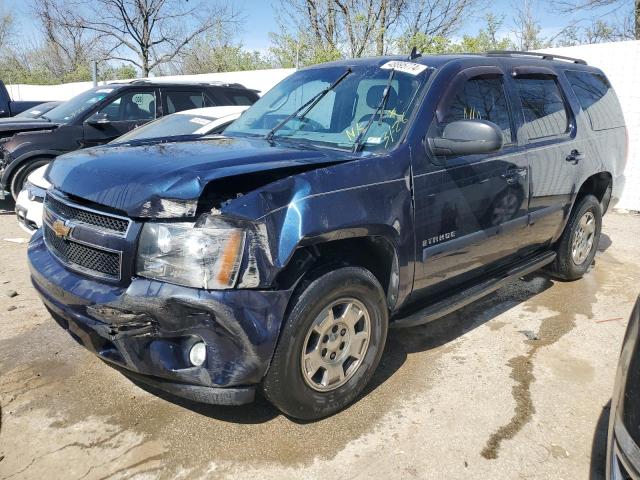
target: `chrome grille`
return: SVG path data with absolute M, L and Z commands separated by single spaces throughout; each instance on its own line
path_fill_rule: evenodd
M 43 215 L 43 235 L 46 246 L 57 259 L 71 269 L 90 276 L 115 280 L 120 280 L 122 276 L 122 257 L 126 242 L 126 236 L 132 220 L 82 206 L 51 192 L 46 192 Z
M 57 237 L 50 227 L 44 224 L 44 235 L 46 243 L 50 250 L 64 263 L 77 267 L 102 274 L 117 279 L 120 277 L 120 255 L 115 252 L 106 251 L 69 240 Z
M 82 223 L 96 227 L 102 230 L 116 232 L 120 234 L 125 234 L 129 226 L 130 220 L 101 213 L 91 210 L 74 207 L 63 202 L 51 195 L 47 195 L 47 206 L 52 210 L 64 218 L 78 223 Z

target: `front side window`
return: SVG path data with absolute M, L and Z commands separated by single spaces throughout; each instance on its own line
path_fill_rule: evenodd
M 265 136 L 298 109 L 343 76 L 335 88 L 327 93 L 308 111 L 304 110 L 278 128 L 274 138 L 349 150 L 354 149 L 357 139 L 359 147 L 369 151 L 382 151 L 390 149 L 399 142 L 407 126 L 411 115 L 419 100 L 421 92 L 432 70 L 424 65 L 408 62 L 390 62 L 381 66 L 328 66 L 305 69 L 292 74 L 269 91 L 224 132 L 228 135 L 244 135 Z M 386 102 L 382 102 L 390 76 L 391 82 Z
M 516 78 L 516 84 L 521 99 L 525 123 L 529 136 L 532 140 L 561 135 L 567 133 L 569 129 L 569 117 L 563 97 L 556 79 L 548 76 L 533 76 Z
M 103 107 L 91 117 L 105 119 L 112 122 L 124 121 L 151 120 L 155 118 L 155 96 L 153 92 L 137 92 L 133 91 L 124 94 Z
M 477 119 L 490 121 L 495 124 L 501 129 L 503 134 L 504 144 L 509 144 L 512 140 L 511 125 L 509 109 L 501 76 L 493 75 L 489 76 L 480 76 L 469 79 L 463 83 L 449 102 L 444 108 L 442 127 L 454 121 L 468 119 Z
M 624 126 L 624 119 L 620 105 L 617 97 L 606 77 L 602 74 L 585 72 L 571 71 L 567 71 L 566 75 L 577 97 L 582 108 L 587 114 L 593 130 L 602 130 Z

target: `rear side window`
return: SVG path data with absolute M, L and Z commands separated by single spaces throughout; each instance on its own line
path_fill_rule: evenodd
M 194 91 L 166 91 L 167 113 L 169 114 L 189 109 L 202 108 L 205 106 L 205 101 L 202 92 Z
M 252 105 L 255 101 L 255 100 L 246 95 L 239 93 L 229 93 L 228 96 L 231 96 L 234 105 L 247 106 L 248 106 Z
M 610 84 L 604 75 L 593 73 L 573 71 L 565 71 L 566 75 L 577 97 L 582 108 L 587 114 L 593 130 L 602 130 L 624 126 L 624 119 L 618 99 Z
M 563 97 L 556 79 L 552 77 L 517 77 L 516 82 L 522 105 L 524 117 L 530 140 L 556 136 L 567 133 L 569 128 L 569 117 Z
M 512 142 L 510 116 L 506 97 L 501 76 L 480 76 L 469 79 L 461 85 L 446 108 L 443 120 L 444 125 L 462 119 L 478 119 L 490 121 L 498 126 L 502 130 L 505 145 Z

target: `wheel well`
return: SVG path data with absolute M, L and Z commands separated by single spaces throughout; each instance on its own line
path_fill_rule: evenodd
M 30 163 L 41 160 L 47 160 L 51 161 L 57 157 L 54 155 L 42 154 L 44 155 L 38 155 L 31 157 L 26 158 L 20 161 L 20 163 L 15 166 L 12 170 L 9 176 L 7 181 L 7 185 L 10 185 L 12 181 L 15 176 L 19 172 Z
M 612 184 L 612 178 L 610 172 L 601 172 L 588 177 L 580 188 L 576 197 L 574 204 L 578 204 L 581 198 L 589 194 L 594 195 L 602 205 L 603 214 L 608 207 L 611 194 L 609 188 Z
M 303 277 L 308 275 L 317 276 L 339 267 L 346 266 L 357 266 L 368 269 L 377 279 L 388 296 L 390 284 L 392 283 L 392 270 L 397 270 L 397 263 L 395 251 L 390 241 L 381 236 L 371 236 L 334 240 L 298 248 L 285 268 L 276 277 L 277 288 L 290 288 Z M 393 284 L 397 288 L 397 280 Z M 397 271 L 395 277 L 397 279 Z

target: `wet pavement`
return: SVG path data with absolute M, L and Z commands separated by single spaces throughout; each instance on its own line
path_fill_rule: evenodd
M 576 282 L 558 282 L 536 273 L 430 325 L 403 330 L 392 330 L 382 363 L 367 392 L 350 408 L 330 418 L 309 424 L 290 420 L 261 400 L 244 407 L 203 406 L 140 388 L 77 345 L 45 312 L 29 283 L 25 257 L 27 236 L 18 228 L 6 203 L 0 203 L 0 479 L 37 478 L 91 479 L 108 478 L 424 478 L 561 479 L 602 478 L 607 415 L 617 358 L 626 322 L 640 288 L 638 248 L 640 216 L 614 213 L 606 216 L 596 264 L 585 278 Z

